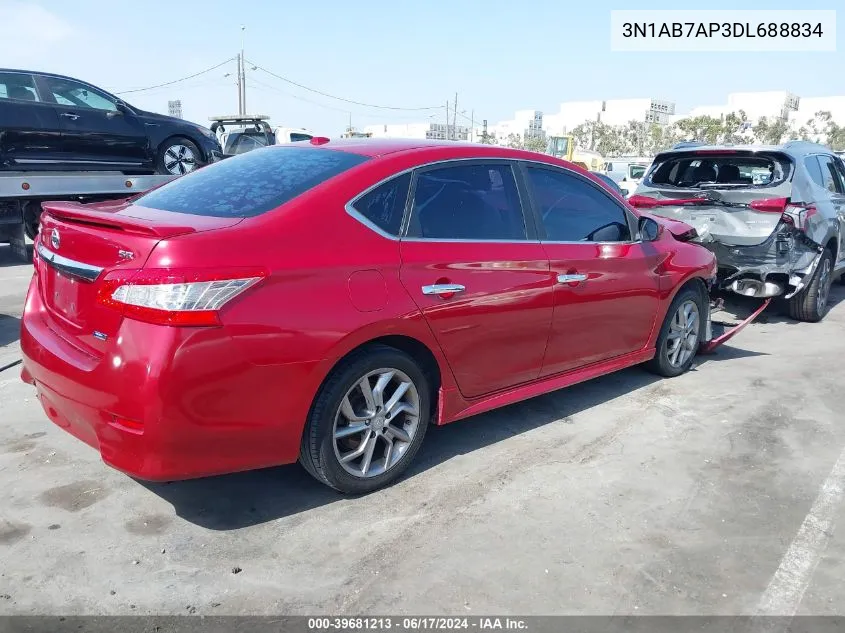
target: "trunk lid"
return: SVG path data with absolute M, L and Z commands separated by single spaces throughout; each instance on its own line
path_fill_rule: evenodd
M 672 152 L 656 157 L 656 166 L 638 188 L 630 200 L 631 204 L 649 213 L 684 222 L 692 226 L 698 234 L 698 241 L 705 243 L 714 241 L 733 246 L 750 246 L 762 243 L 775 231 L 782 219 L 776 201 L 789 198 L 791 193 L 791 163 L 785 155 L 771 152 L 724 150 L 719 150 Z
M 112 271 L 141 269 L 155 246 L 162 240 L 195 232 L 227 227 L 241 222 L 240 218 L 220 218 L 171 213 L 124 203 L 83 204 L 72 202 L 51 202 L 42 204 L 41 227 L 35 246 L 36 256 L 35 260 L 41 298 L 51 317 L 51 326 L 59 336 L 94 357 L 100 357 L 119 328 L 122 318 L 120 313 L 99 303 L 98 296 L 105 276 Z

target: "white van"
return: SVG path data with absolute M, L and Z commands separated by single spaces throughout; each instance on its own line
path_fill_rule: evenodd
M 621 158 L 609 160 L 605 164 L 604 173 L 615 181 L 623 191 L 624 195 L 631 196 L 640 183 L 651 164 L 651 159 L 641 159 Z
M 284 144 L 309 140 L 315 135 L 304 128 L 297 128 L 277 127 L 275 130 L 275 144 Z

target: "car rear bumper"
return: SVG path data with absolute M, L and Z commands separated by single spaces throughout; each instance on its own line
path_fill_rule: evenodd
M 770 298 L 783 295 L 789 298 L 801 291 L 807 280 L 811 278 L 821 250 L 795 229 L 782 225 L 760 244 L 749 246 L 736 246 L 716 241 L 701 244 L 716 254 L 719 269 L 720 287 L 741 295 L 758 298 Z
M 107 352 L 99 359 L 79 349 L 60 330 L 31 287 L 21 328 L 22 379 L 36 387 L 41 405 L 51 421 L 99 451 L 105 463 L 142 480 L 176 480 L 246 470 L 294 462 L 298 458 L 301 435 L 317 379 L 318 362 L 260 366 L 249 362 L 224 328 L 183 328 L 163 327 L 125 319 Z

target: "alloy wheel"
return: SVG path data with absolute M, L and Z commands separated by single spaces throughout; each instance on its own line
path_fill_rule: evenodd
M 675 367 L 682 367 L 695 352 L 698 345 L 700 325 L 699 310 L 697 304 L 691 300 L 686 300 L 679 306 L 671 321 L 669 333 L 667 337 L 667 356 L 670 364 Z
M 332 431 L 335 455 L 342 467 L 353 476 L 364 478 L 376 477 L 388 471 L 398 463 L 411 444 L 420 424 L 420 396 L 417 388 L 406 374 L 396 369 L 384 368 L 370 372 L 355 382 L 342 399 L 336 412 Z
M 196 168 L 197 164 L 196 158 L 193 151 L 185 145 L 180 144 L 176 144 L 171 146 L 165 151 L 163 160 L 165 169 L 171 174 L 176 175 L 183 175 L 191 172 Z
M 831 261 L 829 257 L 825 257 L 822 263 L 822 267 L 819 274 L 818 286 L 816 299 L 817 303 L 817 311 L 819 315 L 823 315 L 827 306 L 830 288 L 831 284 L 830 279 L 831 267 Z

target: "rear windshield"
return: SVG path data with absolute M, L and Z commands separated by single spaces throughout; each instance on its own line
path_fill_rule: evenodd
M 655 166 L 648 178 L 648 184 L 660 187 L 665 186 L 681 188 L 738 188 L 763 187 L 780 184 L 789 175 L 790 165 L 788 159 L 775 155 L 727 153 L 723 155 L 710 153 L 704 154 L 686 153 L 662 156 L 655 160 Z
M 366 161 L 367 157 L 335 150 L 297 147 L 269 147 L 248 152 L 224 160 L 177 179 L 136 199 L 135 204 L 167 211 L 206 216 L 243 218 L 257 216 L 281 205 L 323 182 Z

